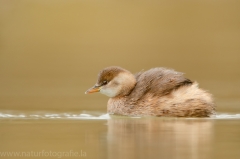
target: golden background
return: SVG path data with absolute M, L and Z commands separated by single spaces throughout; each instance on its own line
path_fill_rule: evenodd
M 107 98 L 100 94 L 90 95 L 84 95 L 85 91 L 95 83 L 98 71 L 105 67 L 115 65 L 123 67 L 134 73 L 154 67 L 168 67 L 186 73 L 186 77 L 199 82 L 201 87 L 213 93 L 219 111 L 239 111 L 240 75 L 240 1 L 229 0 L 217 1 L 199 0 L 195 1 L 187 0 L 175 1 L 155 0 L 145 1 L 141 0 L 137 1 L 57 0 L 0 0 L 0 109 L 37 110 L 105 110 Z

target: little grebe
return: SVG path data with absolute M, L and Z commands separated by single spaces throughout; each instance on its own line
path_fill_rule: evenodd
M 108 113 L 113 114 L 133 116 L 160 116 L 183 117 L 208 117 L 215 113 L 215 107 L 213 102 L 212 95 L 198 87 L 198 83 L 190 80 L 184 77 L 183 73 L 177 72 L 171 69 L 161 68 L 153 68 L 147 71 L 140 72 L 134 75 L 129 71 L 117 66 L 112 66 L 104 69 L 98 74 L 97 82 L 94 87 L 87 90 L 85 94 L 100 92 L 110 97 L 107 106 Z

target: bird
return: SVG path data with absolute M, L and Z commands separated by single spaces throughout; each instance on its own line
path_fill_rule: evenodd
M 112 115 L 135 116 L 144 116 L 167 117 L 209 117 L 215 114 L 216 110 L 212 95 L 209 92 L 198 87 L 198 83 L 189 79 L 184 77 L 183 73 L 175 71 L 175 70 L 163 67 L 152 68 L 144 72 L 144 70 L 134 74 L 127 70 L 118 66 L 110 66 L 101 70 L 98 75 L 96 84 L 84 93 L 87 94 L 98 92 L 110 97 L 107 103 L 107 110 L 108 114 Z

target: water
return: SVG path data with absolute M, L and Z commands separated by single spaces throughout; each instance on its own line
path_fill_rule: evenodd
M 30 120 L 35 119 L 39 120 L 43 119 L 62 120 L 89 120 L 93 119 L 98 120 L 110 120 L 117 117 L 120 118 L 130 118 L 128 119 L 137 118 L 143 118 L 141 119 L 147 118 L 151 118 L 149 117 L 133 117 L 121 116 L 105 114 L 104 112 L 89 111 L 77 112 L 58 112 L 48 111 L 50 112 L 42 111 L 12 111 L 10 110 L 6 111 L 6 110 L 0 112 L 0 120 L 20 120 L 18 119 L 26 120 Z M 212 117 L 200 118 L 169 118 L 161 117 L 161 119 L 183 119 L 188 120 L 193 119 L 191 120 L 197 119 L 212 120 L 223 119 L 221 120 L 234 119 L 240 119 L 240 114 L 239 114 L 219 113 L 215 115 L 210 116 Z M 160 117 L 150 117 L 153 118 L 157 119 Z
M 65 158 L 98 158 L 102 159 L 109 158 L 125 158 L 129 159 L 136 158 L 149 158 L 184 159 L 203 158 L 207 159 L 216 158 L 225 158 L 230 156 L 236 159 L 240 157 L 239 149 L 240 145 L 239 134 L 240 136 L 240 114 L 234 114 L 220 113 L 209 118 L 170 118 L 148 117 L 129 117 L 109 115 L 104 112 L 87 111 L 81 112 L 63 112 L 29 111 L 0 111 L 1 143 L 1 158 L 15 158 L 20 157 L 25 158 L 28 154 L 32 157 Z

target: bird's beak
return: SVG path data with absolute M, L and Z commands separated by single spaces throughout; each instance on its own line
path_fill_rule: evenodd
M 101 88 L 100 86 L 95 86 L 91 88 L 86 91 L 85 94 L 96 93 L 94 92 L 99 92 Z

